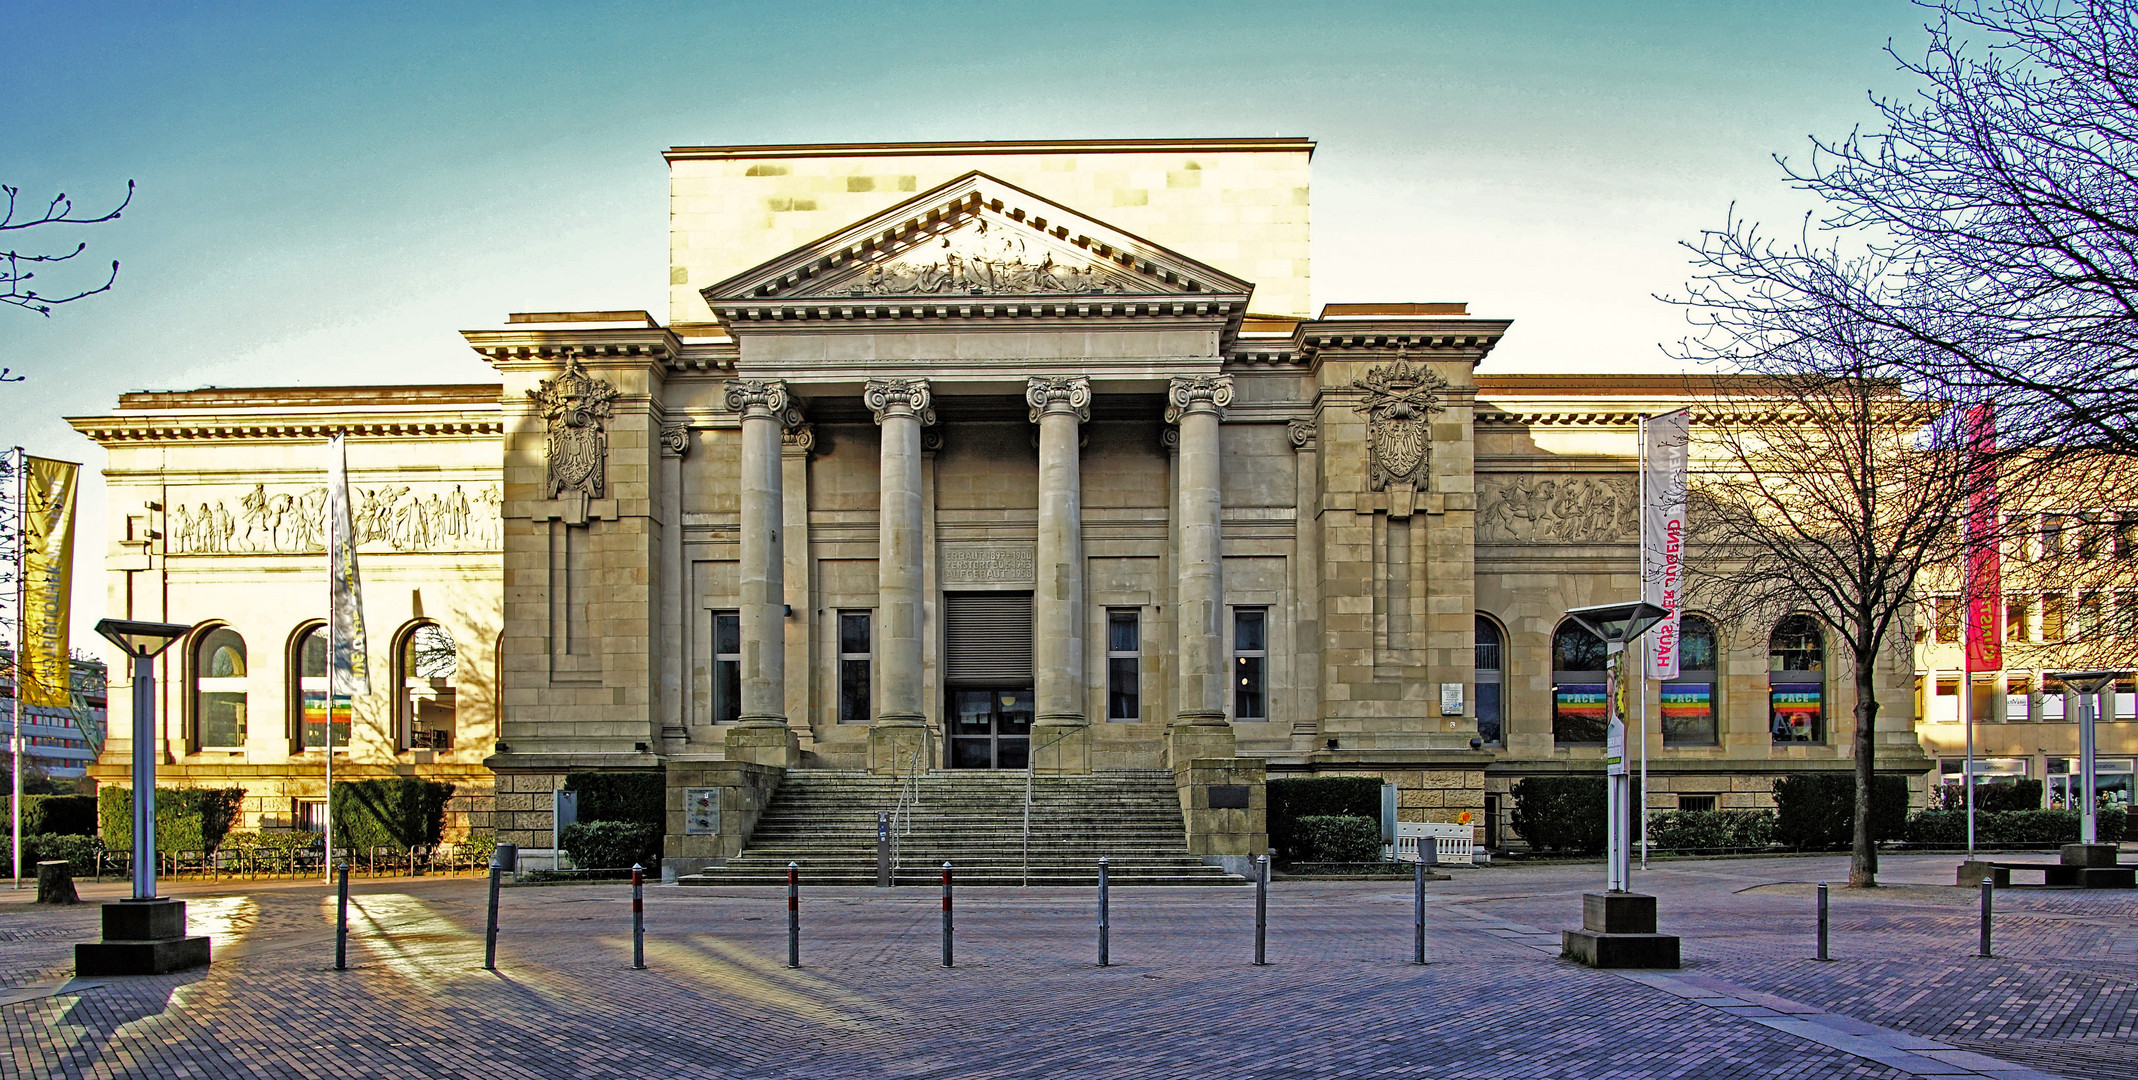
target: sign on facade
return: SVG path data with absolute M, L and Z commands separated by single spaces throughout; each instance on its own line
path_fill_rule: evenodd
M 685 835 L 717 835 L 720 831 L 720 789 L 716 787 L 688 788 L 684 789 L 685 809 Z

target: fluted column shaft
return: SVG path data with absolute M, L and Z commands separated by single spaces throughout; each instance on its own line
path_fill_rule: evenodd
M 1219 428 L 1222 407 L 1231 401 L 1231 379 L 1223 375 L 1174 379 L 1169 389 L 1167 419 L 1179 425 L 1179 559 L 1178 668 L 1179 702 L 1176 723 L 1198 725 L 1224 725 L 1228 675 L 1224 652 Z
M 781 440 L 782 429 L 800 415 L 792 406 L 784 380 L 733 380 L 726 385 L 727 407 L 741 414 L 741 459 L 739 493 L 739 617 L 741 636 L 739 723 L 748 726 L 785 726 L 785 617 Z
M 922 626 L 923 561 L 921 547 L 923 525 L 921 428 L 934 420 L 928 381 L 920 379 L 871 380 L 863 395 L 881 428 L 879 556 L 879 611 L 876 648 L 879 679 L 877 725 L 924 725 Z
M 1026 398 L 1039 434 L 1037 577 L 1034 598 L 1034 641 L 1036 720 L 1040 725 L 1071 726 L 1084 724 L 1084 564 L 1081 530 L 1080 424 L 1089 419 L 1090 386 L 1087 377 L 1045 377 L 1029 379 Z

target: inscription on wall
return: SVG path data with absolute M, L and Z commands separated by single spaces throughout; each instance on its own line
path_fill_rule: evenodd
M 1036 546 L 1033 542 L 1008 541 L 1004 542 L 950 543 L 941 544 L 938 563 L 939 577 L 946 586 L 961 584 L 994 584 L 1034 586 L 1036 582 Z
M 166 552 L 171 555 L 323 553 L 326 489 L 323 485 L 273 490 L 256 483 L 247 489 L 176 489 L 167 519 Z M 360 552 L 429 552 L 497 550 L 501 533 L 501 498 L 498 486 L 489 484 L 434 483 L 351 488 L 352 521 Z
M 1637 538 L 1637 492 L 1633 477 L 1517 474 L 1479 477 L 1480 496 L 1477 523 L 1478 539 L 1488 542 L 1634 542 Z

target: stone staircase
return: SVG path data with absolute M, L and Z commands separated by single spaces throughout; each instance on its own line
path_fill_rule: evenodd
M 1023 830 L 1026 778 L 1023 772 L 939 771 L 918 777 L 918 805 L 909 805 L 910 824 L 897 839 L 895 881 L 899 885 L 939 884 L 941 863 L 952 861 L 957 885 L 1096 885 L 1098 857 L 1109 857 L 1109 882 L 1116 885 L 1219 885 L 1244 883 L 1244 879 L 1202 862 L 1187 852 L 1182 814 L 1171 773 L 1154 770 L 1034 779 L 1029 873 L 1024 859 Z M 719 867 L 677 879 L 685 885 L 783 885 L 789 860 L 799 863 L 804 884 L 876 885 L 877 814 L 898 807 L 902 780 L 859 772 L 791 769 L 757 824 L 742 855 Z

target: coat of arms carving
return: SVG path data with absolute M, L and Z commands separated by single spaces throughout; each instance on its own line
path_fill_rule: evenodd
M 526 393 L 540 406 L 547 425 L 545 498 L 556 499 L 567 493 L 576 493 L 590 499 L 603 497 L 605 481 L 606 425 L 617 392 L 610 383 L 587 375 L 576 356 L 569 359 L 566 371 Z
M 1426 367 L 1398 359 L 1395 364 L 1370 368 L 1365 377 L 1353 383 L 1366 397 L 1355 409 L 1367 415 L 1371 456 L 1369 487 L 1376 491 L 1407 485 L 1421 491 L 1427 489 L 1431 439 L 1430 415 L 1444 410 L 1442 397 L 1449 384 Z

